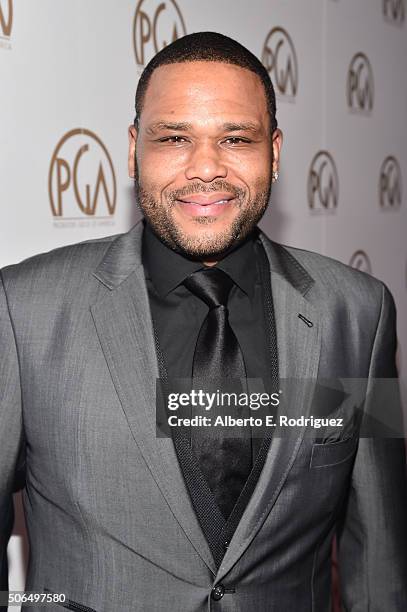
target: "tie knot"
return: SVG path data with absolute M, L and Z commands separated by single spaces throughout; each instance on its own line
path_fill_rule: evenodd
M 229 275 L 215 267 L 198 270 L 185 279 L 184 284 L 190 291 L 205 302 L 211 309 L 221 305 L 226 306 L 229 294 L 234 282 Z

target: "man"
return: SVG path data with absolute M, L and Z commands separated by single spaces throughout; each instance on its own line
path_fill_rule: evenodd
M 264 67 L 245 47 L 220 34 L 206 32 L 187 36 L 166 47 L 146 67 L 136 91 L 136 122 L 129 129 L 129 169 L 145 219 L 125 234 L 65 247 L 2 270 L 1 300 L 1 414 L 0 513 L 2 565 L 12 523 L 11 494 L 25 454 L 26 483 L 23 496 L 31 551 L 26 590 L 66 594 L 66 600 L 54 605 L 55 610 L 139 611 L 324 611 L 330 609 L 330 563 L 332 540 L 337 536 L 342 599 L 346 611 L 397 611 L 406 610 L 406 489 L 403 439 L 359 438 L 357 428 L 345 434 L 338 426 L 325 438 L 307 435 L 300 429 L 282 436 L 207 437 L 204 432 L 156 436 L 156 378 L 221 376 L 252 379 L 367 379 L 395 377 L 395 312 L 392 298 L 383 283 L 323 256 L 273 243 L 257 227 L 278 174 L 282 135 L 276 124 L 274 90 Z M 297 392 L 289 407 L 297 417 L 309 413 L 310 397 Z

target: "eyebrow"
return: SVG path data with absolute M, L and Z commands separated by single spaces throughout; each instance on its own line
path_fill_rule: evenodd
M 185 132 L 193 129 L 192 123 L 182 122 L 175 122 L 157 121 L 149 126 L 146 130 L 147 133 L 152 134 L 158 131 L 169 130 Z M 260 128 L 256 123 L 250 122 L 227 122 L 222 125 L 223 130 L 229 132 L 244 131 L 257 133 Z
M 165 130 L 186 131 L 192 129 L 192 124 L 184 122 L 177 122 L 173 123 L 169 122 L 159 121 L 154 123 L 147 128 L 147 133 L 154 133 L 161 130 Z
M 245 131 L 257 133 L 258 132 L 260 128 L 258 124 L 251 122 L 243 122 L 235 123 L 233 122 L 223 123 L 223 127 L 225 131 Z

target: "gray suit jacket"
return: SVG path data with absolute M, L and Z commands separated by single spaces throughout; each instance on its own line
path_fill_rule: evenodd
M 26 482 L 23 497 L 30 547 L 30 556 L 26 590 L 65 593 L 71 609 L 104 611 L 183 611 L 328 611 L 330 603 L 330 553 L 333 534 L 338 533 L 341 588 L 346 611 L 394 612 L 407 610 L 406 579 L 407 555 L 404 447 L 402 439 L 358 439 L 357 435 L 320 442 L 297 431 L 273 440 L 259 480 L 218 571 L 193 509 L 171 439 L 155 437 L 155 382 L 158 372 L 147 291 L 141 261 L 141 223 L 125 234 L 68 246 L 3 269 L 0 290 L 0 567 L 5 568 L 6 547 L 12 523 L 11 501 L 20 446 L 26 449 Z M 280 246 L 261 235 L 270 263 L 281 378 L 395 377 L 395 309 L 390 293 L 380 281 L 318 254 Z M 295 405 L 298 415 L 307 413 L 309 398 L 298 395 Z M 221 584 L 227 591 L 218 602 L 210 598 L 212 587 Z M 314 323 L 310 328 L 297 314 Z

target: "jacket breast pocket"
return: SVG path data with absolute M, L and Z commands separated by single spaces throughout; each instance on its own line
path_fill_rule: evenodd
M 357 430 L 351 437 L 336 442 L 320 443 L 314 443 L 312 449 L 310 461 L 310 468 L 323 468 L 338 465 L 349 461 L 354 455 L 357 449 L 359 438 Z

